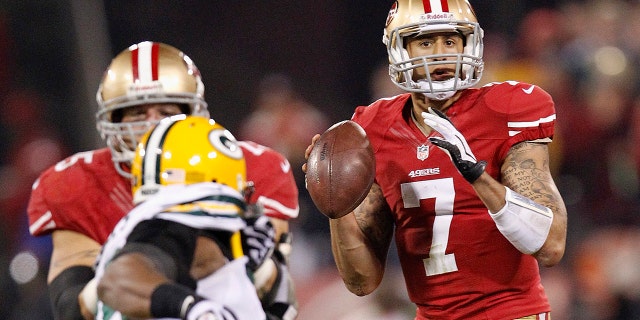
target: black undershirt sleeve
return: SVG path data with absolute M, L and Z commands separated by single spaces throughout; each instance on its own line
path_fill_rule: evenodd
M 49 295 L 51 300 L 54 317 L 55 320 L 83 320 L 80 310 L 78 299 L 79 294 L 87 283 L 93 278 L 95 274 L 92 267 L 87 266 L 74 266 L 66 269 L 55 278 L 49 285 Z

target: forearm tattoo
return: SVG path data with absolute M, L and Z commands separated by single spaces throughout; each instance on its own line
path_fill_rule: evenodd
M 502 170 L 502 179 L 504 184 L 513 190 L 533 200 L 550 208 L 552 211 L 557 212 L 558 195 L 550 171 L 550 166 L 548 154 L 548 145 L 540 143 L 522 142 L 512 147 L 509 152 L 505 160 Z
M 361 205 L 357 207 L 354 213 L 356 219 L 359 226 L 362 231 L 376 248 L 384 250 L 388 244 L 393 231 L 393 220 L 390 209 L 383 196 L 382 191 L 378 185 L 374 183 L 369 193 Z

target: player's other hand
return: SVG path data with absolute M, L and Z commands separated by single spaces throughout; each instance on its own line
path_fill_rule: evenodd
M 275 229 L 269 218 L 263 215 L 260 215 L 244 219 L 247 225 L 248 226 L 241 230 L 242 245 L 244 253 L 249 259 L 247 266 L 254 271 L 265 261 L 270 258 L 273 253 L 275 246 Z
M 442 137 L 429 137 L 430 142 L 445 151 L 449 156 L 456 167 L 466 180 L 472 183 L 484 172 L 486 165 L 486 161 L 478 161 L 470 149 L 464 136 L 458 131 L 450 120 L 445 114 L 438 110 L 430 107 L 427 112 L 422 113 L 425 124 L 442 135 Z
M 308 160 L 310 154 L 314 146 L 318 139 L 320 139 L 321 134 L 317 134 L 313 136 L 313 137 L 310 145 L 308 146 L 307 147 L 305 151 L 305 159 Z M 305 174 L 307 171 L 307 166 L 306 161 L 302 166 L 302 170 Z

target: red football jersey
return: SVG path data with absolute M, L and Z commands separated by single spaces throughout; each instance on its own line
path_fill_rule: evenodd
M 71 230 L 86 235 L 102 245 L 117 222 L 133 208 L 129 181 L 117 173 L 111 160 L 111 154 L 107 148 L 97 150 L 78 153 L 62 161 L 45 171 L 34 184 L 28 207 L 30 233 L 35 236 L 48 234 L 58 229 Z M 289 163 L 283 156 L 272 149 L 250 142 L 241 142 L 247 166 L 247 179 L 254 182 L 255 188 L 253 200 L 263 205 L 268 216 L 284 219 L 295 218 L 298 214 L 298 192 Z
M 255 201 L 264 207 L 265 215 L 286 220 L 297 217 L 299 213 L 298 196 L 298 190 L 294 178 L 291 166 L 287 159 L 281 154 L 272 149 L 253 142 L 243 141 L 239 145 L 242 147 L 247 166 L 247 180 L 253 182 L 255 186 L 255 191 L 251 201 Z
M 365 129 L 373 147 L 376 159 L 376 180 L 394 214 L 396 244 L 410 298 L 418 307 L 418 319 L 510 319 L 549 311 L 550 307 L 541 284 L 537 262 L 534 257 L 519 252 L 498 230 L 487 209 L 444 151 L 431 144 L 412 119 L 410 95 L 404 94 L 392 98 L 379 100 L 368 106 L 356 108 L 353 119 Z M 500 181 L 500 168 L 508 151 L 515 143 L 553 137 L 556 110 L 551 97 L 539 87 L 515 82 L 506 82 L 464 91 L 459 99 L 445 112 L 456 127 L 466 138 L 477 159 L 489 162 L 486 171 L 493 177 Z

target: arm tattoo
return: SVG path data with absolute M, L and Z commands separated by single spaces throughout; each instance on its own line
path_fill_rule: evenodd
M 367 236 L 372 245 L 378 250 L 387 250 L 392 235 L 393 227 L 393 218 L 389 207 L 384 197 L 380 188 L 377 184 L 373 184 L 369 193 L 361 205 L 355 209 L 354 214 L 358 224 L 363 233 Z
M 537 202 L 550 208 L 552 211 L 557 212 L 559 200 L 555 191 L 555 186 L 550 171 L 550 167 L 548 153 L 548 147 L 546 144 L 527 142 L 523 142 L 513 146 L 510 150 L 506 158 L 502 168 L 502 179 L 504 184 L 513 190 Z

